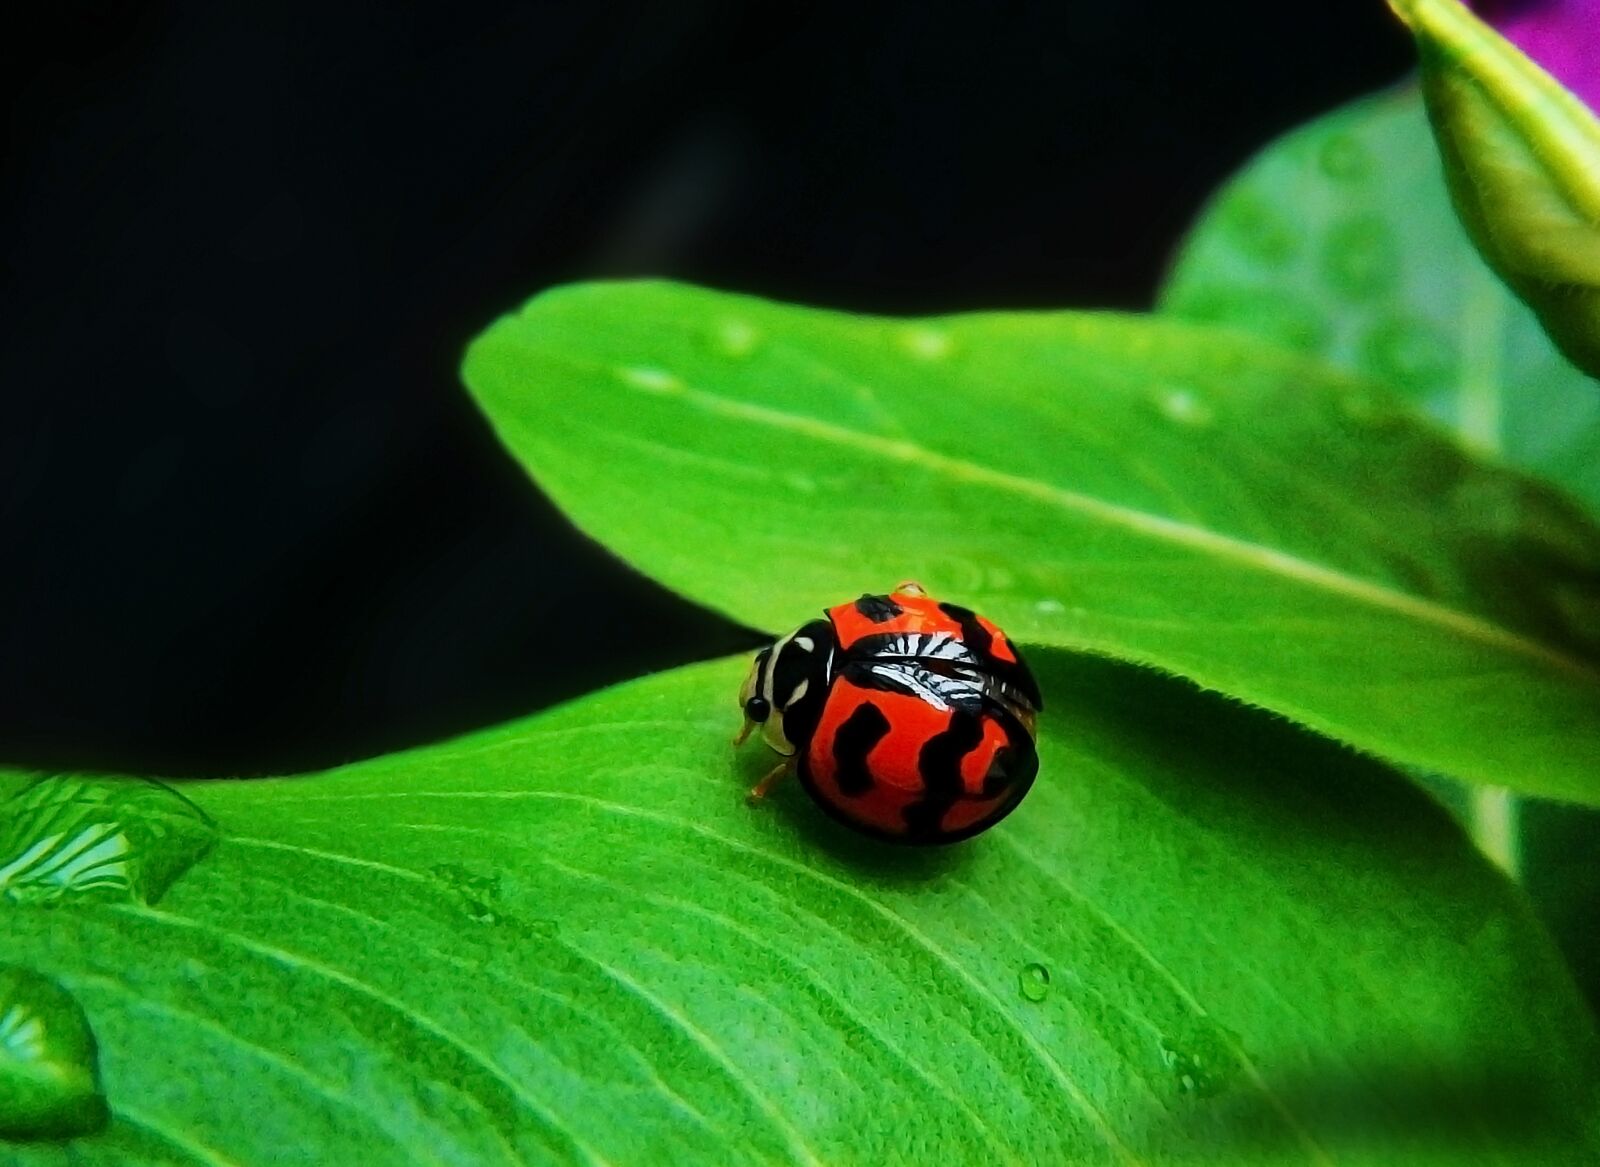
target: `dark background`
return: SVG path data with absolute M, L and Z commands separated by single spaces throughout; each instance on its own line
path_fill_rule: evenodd
M 658 274 L 836 306 L 902 311 L 1033 305 L 1148 306 L 1169 252 L 1208 192 L 1271 136 L 1407 72 L 1411 47 L 1380 0 L 979 4 L 817 4 L 802 8 L 692 1 L 632 6 L 598 2 L 512 7 L 73 3 L 9 7 L 0 33 L 7 139 L 0 207 L 4 280 L 0 375 L 0 761 L 183 773 L 268 773 L 355 758 L 522 713 L 632 674 L 752 645 L 756 637 L 662 593 L 571 531 L 495 444 L 456 381 L 462 346 L 494 317 L 549 284 L 599 275 Z

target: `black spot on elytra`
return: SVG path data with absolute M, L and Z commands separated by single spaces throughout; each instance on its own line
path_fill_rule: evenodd
M 1035 711 L 1043 711 L 1042 696 L 1035 678 L 1014 645 L 1010 646 L 1018 662 L 1014 664 L 1004 661 L 993 654 L 993 637 L 978 620 L 974 611 L 959 605 L 940 602 L 939 609 L 959 625 L 962 638 L 989 672 L 1014 688 Z
M 948 728 L 928 741 L 919 753 L 919 769 L 925 784 L 924 797 L 904 810 L 909 836 L 917 841 L 937 841 L 941 836 L 941 823 L 945 815 L 964 793 L 960 769 L 962 759 L 981 742 L 983 734 L 982 716 L 963 709 L 954 709 Z
M 891 731 L 888 719 L 876 705 L 866 702 L 857 707 L 836 732 L 833 743 L 833 755 L 836 783 L 841 794 L 857 798 L 872 788 L 873 780 L 866 764 L 867 755 Z
M 863 594 L 854 604 L 855 610 L 872 623 L 885 623 L 902 614 L 903 608 L 889 596 Z
M 978 621 L 976 615 L 972 610 L 962 606 L 948 603 L 939 603 L 938 609 L 957 623 L 960 627 L 962 639 L 982 658 L 991 654 L 992 636 Z
M 981 786 L 981 794 L 984 799 L 991 799 L 997 797 L 1011 784 L 1011 775 L 1013 750 L 1008 746 L 1002 746 L 997 749 L 991 759 L 990 767 Z
M 1013 643 L 1012 650 L 1017 658 L 1017 665 L 1009 670 L 1006 678 L 1013 683 L 1036 712 L 1042 712 L 1044 707 L 1041 693 L 1038 684 L 1021 653 Z
M 981 797 L 985 799 L 997 798 L 1008 790 L 1019 787 L 1024 794 L 1036 777 L 1038 768 L 1038 757 L 1033 737 L 1016 717 L 1007 709 L 993 707 L 991 713 L 999 722 L 1006 736 L 1007 744 L 997 749 L 981 788 Z

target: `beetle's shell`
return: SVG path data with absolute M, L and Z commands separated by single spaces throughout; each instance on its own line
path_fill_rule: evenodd
M 1037 683 L 1004 633 L 982 617 L 917 593 L 897 592 L 889 596 L 867 596 L 826 612 L 836 637 L 831 678 L 805 742 L 799 743 L 798 776 L 821 808 L 852 827 L 880 837 L 908 843 L 946 843 L 964 839 L 993 825 L 1016 807 L 1031 786 L 1039 768 L 1031 723 L 1041 705 Z

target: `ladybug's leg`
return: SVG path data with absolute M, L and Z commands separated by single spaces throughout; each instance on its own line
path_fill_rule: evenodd
M 748 796 L 748 801 L 754 803 L 765 799 L 776 784 L 793 770 L 795 761 L 791 758 L 780 763 L 752 788 Z
M 919 597 L 927 595 L 926 591 L 921 584 L 915 581 L 904 581 L 896 587 L 895 592 Z

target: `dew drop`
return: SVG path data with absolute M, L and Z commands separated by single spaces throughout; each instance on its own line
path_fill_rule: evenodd
M 545 938 L 554 938 L 559 935 L 560 929 L 559 921 L 546 917 L 533 917 L 527 921 L 527 931 L 532 934 L 538 935 Z
M 180 979 L 196 983 L 204 981 L 213 971 L 212 967 L 197 959 L 191 957 L 183 959 L 177 966 L 177 972 Z
M 1161 1036 L 1160 1057 L 1180 1092 L 1200 1098 L 1209 1098 L 1228 1088 L 1239 1072 L 1239 1058 L 1229 1044 L 1230 1037 L 1237 1046 L 1237 1037 L 1207 1018 L 1192 1018 L 1178 1034 Z
M 149 779 L 91 779 L 68 775 L 40 778 L 0 804 L 0 901 L 28 904 L 80 901 L 154 903 L 215 843 L 216 826 L 199 808 L 171 788 Z
M 1399 248 L 1391 228 L 1376 216 L 1364 215 L 1347 219 L 1333 226 L 1324 241 L 1321 259 L 1321 270 L 1324 281 L 1331 290 L 1349 300 L 1360 301 L 1374 299 L 1394 290 L 1401 270 Z
M 1046 967 L 1038 963 L 1029 963 L 1023 967 L 1019 974 L 1019 989 L 1025 999 L 1032 1002 L 1042 1002 L 1050 993 L 1050 973 Z
M 1038 600 L 1034 606 L 1036 611 L 1042 614 L 1051 615 L 1061 614 L 1066 610 L 1064 605 L 1061 601 L 1051 598 Z
M 624 367 L 617 370 L 623 381 L 637 388 L 653 393 L 674 393 L 683 391 L 685 387 L 681 379 L 676 375 L 660 368 L 639 366 L 641 367 Z
M 501 884 L 499 875 L 476 872 L 461 864 L 445 863 L 430 867 L 430 873 L 440 880 L 454 895 L 467 917 L 476 923 L 490 925 L 502 922 L 505 914 L 500 904 Z
M 947 333 L 928 327 L 915 327 L 903 330 L 900 335 L 901 346 L 912 356 L 924 360 L 938 360 L 947 357 L 953 348 L 953 342 Z
M 80 1003 L 60 985 L 32 970 L 12 965 L 0 965 L 0 1140 L 65 1139 L 97 1131 L 107 1124 L 109 1113 L 99 1079 L 96 1042 Z
M 1366 147 L 1354 137 L 1344 134 L 1335 134 L 1324 141 L 1319 149 L 1317 159 L 1319 168 L 1327 177 L 1342 181 L 1354 181 L 1368 177 L 1372 169 L 1372 160 Z
M 1253 288 L 1233 285 L 1211 284 L 1191 289 L 1174 299 L 1172 308 L 1191 320 L 1238 327 L 1301 352 L 1319 352 L 1327 346 L 1332 335 L 1324 313 L 1305 300 L 1279 289 Z
M 1367 332 L 1360 342 L 1359 357 L 1362 368 L 1387 384 L 1423 393 L 1451 382 L 1456 378 L 1458 352 L 1434 327 L 1416 320 L 1392 319 L 1384 321 Z
M 1214 419 L 1214 411 L 1198 392 L 1188 387 L 1169 387 L 1159 391 L 1156 396 L 1156 404 L 1162 415 L 1169 420 L 1184 426 L 1198 428 L 1209 425 Z
M 1279 267 L 1293 260 L 1299 252 L 1303 241 L 1300 232 L 1280 215 L 1276 208 L 1251 194 L 1238 193 L 1226 199 L 1219 211 L 1219 222 L 1228 233 L 1234 245 L 1241 253 L 1266 266 Z
M 714 345 L 718 352 L 725 356 L 737 359 L 746 359 L 755 351 L 760 339 L 760 333 L 749 323 L 739 320 L 726 320 L 718 324 L 714 332 Z

